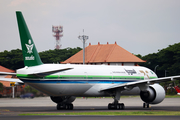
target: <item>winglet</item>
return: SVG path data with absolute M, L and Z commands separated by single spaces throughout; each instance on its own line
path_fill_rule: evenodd
M 35 66 L 43 64 L 36 49 L 35 45 L 29 31 L 23 16 L 21 12 L 20 11 L 16 11 L 17 23 L 18 23 L 19 33 L 20 36 L 22 49 L 24 61 L 24 65 L 29 67 L 30 66 Z

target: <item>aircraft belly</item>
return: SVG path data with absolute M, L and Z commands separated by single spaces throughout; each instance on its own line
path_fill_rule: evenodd
M 90 96 L 94 97 L 98 97 L 99 95 L 99 97 L 104 96 L 108 96 L 110 95 L 105 92 L 101 92 L 103 91 L 100 92 L 100 90 L 104 88 L 106 88 L 112 85 L 113 84 L 93 84 L 95 85 L 91 85 L 93 86 L 84 93 L 85 98 L 87 96 L 88 98 L 88 96 L 92 97 Z
M 92 87 L 92 85 L 86 84 L 51 84 L 35 83 L 27 83 L 31 86 L 35 88 L 44 93 L 45 93 L 50 96 L 79 96 L 83 95 L 86 91 Z
M 100 90 L 111 87 L 113 85 L 112 82 L 108 81 L 95 81 L 88 80 L 90 81 L 76 80 L 32 80 L 22 79 L 23 81 L 31 86 L 44 93 L 50 96 L 82 96 L 87 97 L 92 96 L 96 97 L 105 96 L 109 96 L 109 94 L 110 93 L 106 92 Z M 139 89 L 137 88 L 135 88 L 129 91 L 126 91 L 126 90 L 122 92 L 122 95 L 130 95 L 139 94 Z M 120 81 L 116 82 L 119 84 L 125 82 Z

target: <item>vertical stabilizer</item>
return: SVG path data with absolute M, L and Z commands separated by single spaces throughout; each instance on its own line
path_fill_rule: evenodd
M 36 49 L 35 45 L 29 31 L 23 16 L 21 12 L 17 11 L 16 14 L 19 31 L 19 34 L 20 36 L 22 49 L 24 61 L 24 65 L 29 67 L 30 66 L 35 66 L 43 64 Z

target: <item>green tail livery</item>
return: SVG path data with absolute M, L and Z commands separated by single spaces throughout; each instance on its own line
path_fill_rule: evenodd
M 21 12 L 17 11 L 16 13 L 17 19 L 19 30 L 20 37 L 21 41 L 22 51 L 23 51 L 24 65 L 29 67 L 31 66 L 35 66 L 43 64 L 36 49 L 35 45 L 29 31 L 25 21 Z

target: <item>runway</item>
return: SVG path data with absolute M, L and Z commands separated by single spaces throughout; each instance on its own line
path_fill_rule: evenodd
M 108 110 L 107 105 L 113 101 L 113 99 L 111 98 L 87 98 L 89 99 L 83 98 L 77 98 L 73 104 L 74 104 L 74 110 L 56 110 L 56 104 L 51 101 L 49 97 L 42 97 L 31 99 L 26 99 L 14 98 L 16 99 L 8 98 L 1 98 L 0 101 L 0 119 L 11 119 L 15 119 L 17 118 L 18 120 L 26 118 L 31 119 L 47 119 L 45 120 L 52 119 L 56 119 L 60 117 L 64 119 L 70 119 L 72 116 L 45 116 L 47 117 L 41 116 L 18 116 L 19 114 L 24 113 L 49 113 L 70 112 L 98 112 L 119 111 L 119 112 L 132 111 L 180 111 L 180 98 L 165 98 L 165 100 L 161 103 L 157 105 L 151 105 L 150 108 L 145 108 L 145 109 L 142 107 L 143 103 L 139 97 L 133 97 L 129 97 L 121 98 L 120 102 L 125 104 L 125 110 Z M 106 116 L 90 116 L 88 117 L 86 116 L 86 120 L 93 118 L 94 119 L 106 120 L 109 119 L 116 119 L 125 118 L 127 119 L 132 118 L 132 116 L 110 116 L 112 117 Z M 149 118 L 153 119 L 154 117 L 158 117 L 158 119 L 163 118 L 163 120 L 165 120 L 170 117 L 174 119 L 180 119 L 180 116 L 133 116 L 133 119 L 146 119 L 148 120 Z M 73 118 L 74 119 L 78 118 L 77 119 L 79 120 L 84 118 L 85 116 L 73 116 Z

